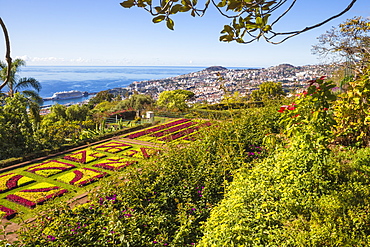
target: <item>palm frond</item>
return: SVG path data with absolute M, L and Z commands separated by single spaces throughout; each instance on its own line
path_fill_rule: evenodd
M 19 58 L 15 59 L 12 63 L 11 68 L 12 66 L 12 72 L 13 70 L 15 74 L 17 72 L 19 71 L 21 66 L 26 66 L 26 62 L 22 59 Z
M 7 67 L 7 64 L 5 63 L 6 62 L 0 61 L 0 69 L 3 69 Z
M 26 98 L 27 96 L 28 100 L 32 101 L 38 104 L 39 105 L 43 104 L 43 99 L 39 96 L 38 92 L 37 92 L 33 90 L 26 90 L 22 91 L 22 93 Z
M 28 78 L 24 77 L 25 78 L 20 78 L 16 84 L 14 85 L 14 89 L 18 91 L 22 89 L 28 88 L 32 88 L 36 90 L 38 92 L 40 91 L 42 87 L 41 85 L 36 79 L 32 78 Z

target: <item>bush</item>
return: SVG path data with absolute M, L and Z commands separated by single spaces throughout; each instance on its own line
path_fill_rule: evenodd
M 212 212 L 210 218 L 205 225 L 204 236 L 198 246 L 359 246 L 368 246 L 370 242 L 369 234 L 370 228 L 369 206 L 370 184 L 370 170 L 368 165 L 370 149 L 360 150 L 350 158 L 347 151 L 339 155 L 334 155 L 326 161 L 320 156 L 303 151 L 298 153 L 295 149 L 282 150 L 272 157 L 250 169 L 242 169 L 235 175 L 235 179 L 223 201 Z M 352 157 L 354 162 L 347 163 Z

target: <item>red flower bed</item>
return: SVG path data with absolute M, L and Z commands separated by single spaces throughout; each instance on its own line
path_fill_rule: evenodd
M 0 211 L 4 212 L 6 214 L 2 217 L 7 219 L 8 219 L 8 220 L 14 217 L 17 213 L 15 210 L 8 208 L 2 205 L 0 205 Z
M 99 163 L 92 166 L 97 167 L 98 167 L 109 170 L 118 170 L 133 164 L 137 163 L 137 161 L 131 160 L 127 160 L 127 158 L 122 158 L 118 157 L 116 158 L 110 158 L 106 159 L 103 163 Z
M 48 177 L 64 171 L 70 169 L 75 168 L 75 166 L 74 165 L 63 162 L 56 160 L 50 160 L 45 162 L 29 167 L 26 171 L 45 177 Z
M 81 151 L 73 153 L 63 157 L 63 159 L 69 160 L 72 161 L 79 163 L 83 163 L 84 164 L 101 158 L 106 156 L 105 154 L 97 152 L 93 152 L 90 150 L 81 150 Z
M 176 121 L 165 124 L 164 124 L 154 127 L 142 130 L 142 131 L 131 134 L 125 137 L 132 139 L 134 139 L 142 136 L 145 135 L 162 130 L 163 129 L 169 128 L 176 125 L 186 122 L 191 121 L 188 119 L 179 119 L 181 120 L 176 120 Z
M 154 155 L 158 154 L 161 151 L 156 149 L 150 148 L 142 147 L 138 150 L 131 149 L 126 152 L 122 154 L 129 157 L 149 158 Z
M 55 197 L 63 195 L 63 194 L 69 192 L 65 189 L 61 189 L 60 187 L 56 186 L 49 186 L 53 184 L 45 183 L 40 183 L 50 187 L 33 188 L 22 190 L 13 194 L 7 195 L 6 198 L 8 200 L 24 206 L 26 207 L 33 208 L 38 204 L 41 204 L 47 200 Z
M 61 176 L 56 178 L 56 180 L 72 185 L 83 186 L 96 180 L 108 175 L 106 172 L 103 172 L 89 168 L 81 168 L 65 174 Z
M 0 192 L 5 192 L 12 189 L 34 182 L 34 180 L 25 176 L 13 173 L 9 173 L 0 176 Z
M 200 126 L 196 126 L 196 127 L 189 128 L 178 132 L 174 134 L 167 136 L 164 137 L 159 139 L 160 141 L 164 141 L 167 142 L 175 140 L 187 135 L 188 135 L 198 130 L 199 130 Z
M 195 122 L 189 122 L 184 124 L 178 125 L 176 126 L 162 131 L 151 134 L 151 136 L 156 137 L 162 137 L 164 135 L 172 133 L 182 129 L 187 128 L 198 123 Z
M 105 143 L 101 145 L 93 147 L 94 150 L 106 152 L 112 153 L 116 153 L 127 149 L 132 147 L 131 145 L 120 142 L 110 141 L 112 142 Z
M 175 127 L 173 128 L 175 133 L 171 135 L 167 136 L 164 137 L 159 139 L 161 141 L 166 141 L 166 142 L 175 140 L 198 131 L 201 127 L 209 126 L 213 125 L 209 122 L 204 122 L 206 123 L 203 123 L 194 127 L 188 128 L 177 132 L 176 131 Z M 192 125 L 193 125 L 197 123 L 192 122 L 191 121 Z M 188 139 L 186 140 L 191 140 L 189 139 Z M 191 124 L 189 123 L 188 123 L 187 124 Z M 185 123 L 184 125 L 186 125 Z M 184 128 L 186 128 L 185 126 Z

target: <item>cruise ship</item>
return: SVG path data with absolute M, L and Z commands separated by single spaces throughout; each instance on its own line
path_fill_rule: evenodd
M 61 100 L 77 98 L 83 97 L 88 95 L 88 92 L 83 92 L 75 90 L 70 90 L 72 91 L 68 91 L 58 92 L 54 93 L 52 97 L 48 98 L 51 100 Z

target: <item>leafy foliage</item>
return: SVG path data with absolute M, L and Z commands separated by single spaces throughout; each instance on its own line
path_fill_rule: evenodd
M 308 146 L 313 150 L 323 150 L 327 149 L 332 137 L 332 128 L 335 123 L 333 116 L 333 112 L 330 109 L 336 97 L 331 89 L 336 86 L 330 81 L 325 81 L 325 77 L 310 81 L 307 89 L 303 93 L 299 94 L 295 101 L 291 104 L 282 106 L 279 111 L 282 113 L 282 122 L 286 127 L 286 135 L 295 139 L 294 143 L 296 143 L 301 147 Z
M 142 110 L 147 108 L 151 106 L 154 102 L 153 98 L 152 97 L 148 95 L 138 94 L 133 94 L 128 98 L 122 101 L 118 102 L 116 106 L 112 108 L 112 111 L 126 110 L 131 109 L 138 110 Z
M 369 146 L 370 138 L 369 126 L 370 122 L 370 104 L 369 100 L 370 96 L 370 68 L 369 65 L 359 79 L 349 82 L 348 85 L 347 91 L 339 95 L 339 99 L 335 103 L 334 107 L 335 111 L 335 118 L 337 122 L 335 130 L 335 135 L 338 142 L 347 145 Z
M 32 123 L 31 122 L 27 112 L 27 99 L 19 93 L 15 93 L 14 97 L 6 97 L 4 105 L 0 105 L 0 159 L 4 159 L 12 157 L 18 157 L 28 153 L 32 151 L 34 147 L 34 143 Z
M 252 91 L 251 95 L 251 99 L 254 101 L 271 100 L 276 99 L 280 99 L 284 96 L 286 95 L 286 94 L 283 89 L 281 83 L 269 82 L 263 82 L 263 83 L 259 85 L 259 89 L 257 90 Z
M 167 26 L 170 30 L 174 30 L 174 22 L 171 16 L 182 12 L 190 12 L 191 16 L 203 16 L 209 7 L 213 5 L 223 17 L 233 20 L 229 25 L 225 25 L 221 32 L 220 41 L 228 42 L 233 41 L 245 44 L 264 39 L 268 42 L 276 44 L 284 41 L 287 39 L 320 26 L 335 18 L 340 16 L 346 12 L 352 7 L 356 0 L 352 0 L 344 10 L 338 14 L 312 26 L 303 29 L 298 31 L 286 32 L 275 32 L 273 29 L 274 25 L 280 21 L 294 6 L 297 1 L 253 0 L 242 1 L 236 0 L 205 1 L 204 6 L 198 7 L 202 4 L 195 0 L 160 0 L 157 6 L 152 0 L 126 0 L 121 3 L 121 7 L 128 8 L 135 6 L 144 9 L 154 16 L 152 20 L 153 23 L 159 23 L 165 21 Z M 280 11 L 279 8 L 286 6 L 286 10 L 274 16 L 273 14 Z M 274 42 L 273 39 L 280 36 L 284 36 L 280 42 Z
M 188 108 L 186 101 L 192 98 L 195 94 L 190 91 L 184 90 L 175 90 L 171 91 L 164 91 L 160 93 L 157 101 L 157 105 L 172 110 L 177 110 L 182 111 Z
M 369 245 L 368 233 L 369 229 L 369 218 L 367 212 L 369 208 L 369 167 L 363 159 L 370 153 L 368 149 L 349 158 L 349 153 L 346 149 L 339 159 L 324 159 L 316 154 L 304 149 L 289 148 L 291 149 L 280 150 L 272 157 L 250 169 L 242 169 L 235 174 L 235 180 L 231 185 L 223 201 L 213 210 L 209 219 L 205 225 L 204 236 L 198 246 L 332 246 L 365 246 Z M 354 162 L 349 163 L 345 160 L 353 158 Z

